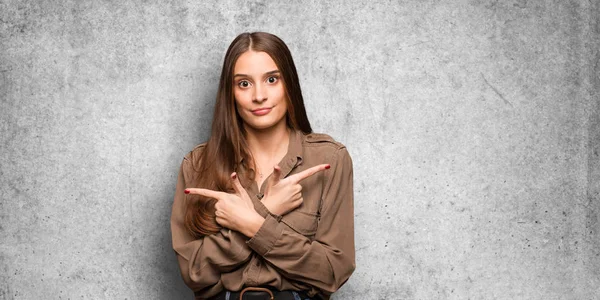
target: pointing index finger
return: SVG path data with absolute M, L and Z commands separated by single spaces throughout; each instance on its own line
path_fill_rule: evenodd
M 194 194 L 203 196 L 216 199 L 219 200 L 221 197 L 222 192 L 210 190 L 209 189 L 197 188 L 188 188 L 184 190 L 186 194 Z
M 319 172 L 330 168 L 330 164 L 319 164 L 321 165 L 314 166 L 303 171 L 299 173 L 289 176 L 287 179 L 293 182 L 298 183 L 303 180 Z
M 230 177 L 231 177 L 232 182 L 234 190 L 236 191 L 236 193 L 241 195 L 244 190 L 244 189 L 240 182 L 236 172 L 233 172 Z

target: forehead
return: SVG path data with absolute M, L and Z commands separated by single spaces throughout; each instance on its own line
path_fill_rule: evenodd
M 238 59 L 235 64 L 234 69 L 234 74 L 244 74 L 254 76 L 262 75 L 265 73 L 276 70 L 278 69 L 276 64 L 270 56 L 265 52 L 258 52 L 250 50 L 243 53 Z

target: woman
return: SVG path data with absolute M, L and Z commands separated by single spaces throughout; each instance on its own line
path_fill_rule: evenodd
M 256 32 L 240 34 L 231 44 L 225 56 L 216 102 L 210 141 L 197 147 L 184 157 L 179 173 L 171 220 L 173 245 L 185 283 L 195 292 L 196 299 L 291 299 L 327 299 L 349 278 L 355 267 L 354 250 L 352 161 L 345 147 L 325 134 L 314 134 L 307 118 L 296 70 L 288 47 L 277 37 L 267 33 Z

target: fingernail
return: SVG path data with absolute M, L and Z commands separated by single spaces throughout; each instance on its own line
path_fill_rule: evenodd
M 237 178 L 237 174 L 234 172 L 231 177 L 233 177 L 231 178 L 235 180 Z
M 328 164 L 329 165 L 325 166 L 325 169 L 330 169 L 331 166 Z
M 185 194 L 189 194 L 190 192 L 187 188 L 184 192 Z

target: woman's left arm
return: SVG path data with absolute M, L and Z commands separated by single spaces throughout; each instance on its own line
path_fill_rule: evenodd
M 353 171 L 351 157 L 344 146 L 336 151 L 331 164 L 331 168 L 327 173 L 318 227 L 314 241 L 298 233 L 269 214 L 260 228 L 247 243 L 251 248 L 279 270 L 282 275 L 290 279 L 303 282 L 313 286 L 326 294 L 335 292 L 350 276 L 355 268 L 353 193 Z

